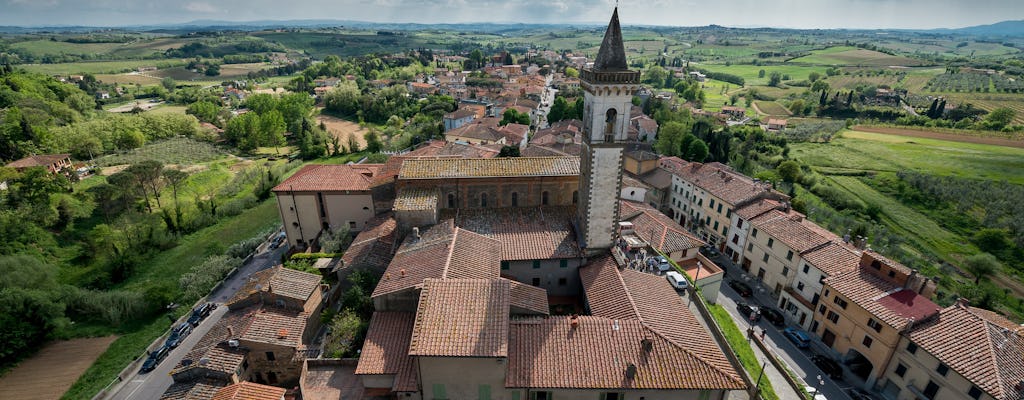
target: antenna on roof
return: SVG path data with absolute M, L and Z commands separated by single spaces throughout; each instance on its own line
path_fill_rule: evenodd
M 619 331 L 620 329 L 619 321 L 617 320 L 613 320 L 613 330 L 615 331 Z

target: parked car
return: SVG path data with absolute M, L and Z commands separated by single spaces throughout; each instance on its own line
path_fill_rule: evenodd
M 843 376 L 842 368 L 839 363 L 827 357 L 820 355 L 815 355 L 811 357 L 812 362 L 816 365 L 827 375 L 831 378 L 837 380 L 841 380 Z
M 748 297 L 752 295 L 752 289 L 746 284 L 740 281 L 736 280 L 729 280 L 728 285 L 734 290 L 742 297 Z
M 810 345 L 810 339 L 809 335 L 805 332 L 801 330 L 790 327 L 783 330 L 783 334 L 790 340 L 795 343 L 798 348 L 808 348 Z
M 666 278 L 673 287 L 678 290 L 684 290 L 688 288 L 689 282 L 679 272 L 675 271 L 670 271 L 665 274 Z
M 759 311 L 759 307 L 750 305 L 744 302 L 738 302 L 737 307 L 738 311 L 751 322 L 756 322 L 760 320 L 761 316 Z
M 199 323 L 207 317 L 218 306 L 214 303 L 205 303 L 193 309 L 192 313 L 186 322 L 194 327 L 199 325 Z
M 716 248 L 710 245 L 705 245 L 700 248 L 700 252 L 706 256 L 711 257 L 715 257 L 719 254 Z
M 271 249 L 276 249 L 281 246 L 286 239 L 286 235 L 284 232 L 280 232 L 278 235 L 273 238 L 271 243 L 269 247 Z
M 154 351 L 150 353 L 148 357 L 141 367 L 140 372 L 143 373 L 147 373 L 155 369 L 160 362 L 168 355 L 171 349 L 165 345 Z
M 657 267 L 658 271 L 662 273 L 670 271 L 673 269 L 671 265 L 665 257 L 659 257 L 661 256 L 657 257 Z
M 776 309 L 772 308 L 761 307 L 760 310 L 761 315 L 768 321 L 774 325 L 780 327 L 785 325 L 785 319 L 782 313 Z
M 173 328 L 165 343 L 165 346 L 173 349 L 179 346 L 184 339 L 192 332 L 193 325 L 187 322 L 185 322 Z

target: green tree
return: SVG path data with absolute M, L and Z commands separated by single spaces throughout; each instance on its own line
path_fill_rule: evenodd
M 799 165 L 796 161 L 790 160 L 781 162 L 776 169 L 778 174 L 783 181 L 791 183 L 796 182 L 800 179 L 801 175 L 801 170 Z
M 283 135 L 287 127 L 284 121 L 283 115 L 278 110 L 272 110 L 260 116 L 260 145 L 267 146 L 279 146 L 285 144 L 285 139 Z
M 566 67 L 564 73 L 566 77 L 577 78 L 579 77 L 579 71 L 576 69 L 572 67 Z
M 733 106 L 737 103 L 739 99 L 739 95 L 735 93 L 734 93 L 730 95 L 729 100 L 729 104 Z
M 258 147 L 260 142 L 259 137 L 261 131 L 260 126 L 260 118 L 258 114 L 254 112 L 249 112 L 230 119 L 225 130 L 225 135 L 229 142 L 235 145 L 241 152 L 250 152 L 254 150 Z
M 974 284 L 978 284 L 982 279 L 986 279 L 991 275 L 1000 270 L 1000 263 L 991 253 L 980 253 L 967 257 L 965 260 L 965 267 L 975 278 Z
M 646 70 L 644 74 L 643 82 L 650 84 L 656 87 L 662 87 L 669 73 L 667 70 L 659 66 L 655 65 Z
M 682 146 L 685 136 L 692 136 L 689 132 L 691 128 L 689 124 L 677 121 L 668 121 L 660 126 L 655 144 L 655 149 L 661 154 L 667 156 L 682 156 Z
M 821 78 L 821 74 L 817 72 L 810 72 L 808 76 L 808 80 L 812 83 L 816 82 Z
M 276 108 L 278 101 L 272 95 L 264 93 L 260 93 L 249 96 L 245 101 L 244 106 L 251 111 L 261 115 L 270 111 Z
M 21 356 L 33 350 L 50 338 L 55 331 L 67 325 L 68 321 L 64 316 L 64 306 L 60 301 L 61 296 L 56 278 L 59 269 L 27 255 L 0 256 L 0 270 L 5 271 L 0 276 L 0 343 L 5 343 L 0 348 L 0 365 L 8 365 Z
M 161 86 L 167 90 L 168 92 L 172 92 L 176 89 L 177 85 L 176 81 L 172 78 L 170 77 L 166 77 L 161 80 Z
M 216 64 L 211 64 L 206 68 L 205 73 L 206 76 L 219 76 L 221 73 L 220 69 L 220 65 Z
M 984 121 L 987 128 L 994 130 L 1001 130 L 1012 122 L 1016 114 L 1016 113 L 1013 109 L 1005 107 L 1000 107 L 991 111 L 986 117 Z
M 376 131 L 371 129 L 364 134 L 364 139 L 366 143 L 366 151 L 373 153 L 379 153 L 383 148 L 383 144 L 381 141 L 379 136 Z
M 497 157 L 521 157 L 520 147 L 513 145 L 507 145 L 502 147 Z
M 202 122 L 215 123 L 221 110 L 220 106 L 212 102 L 203 100 L 188 105 L 186 109 L 186 113 L 194 116 Z
M 789 109 L 790 111 L 799 116 L 804 114 L 805 102 L 801 99 L 796 99 L 790 104 Z
M 709 153 L 709 149 L 706 143 L 702 140 L 698 138 L 692 141 L 687 148 L 686 153 L 684 159 L 693 162 L 703 162 L 707 157 Z
M 554 123 L 566 119 L 566 114 L 568 111 L 569 106 L 565 98 L 561 96 L 556 96 L 548 113 L 547 117 L 548 123 Z
M 1008 236 L 1008 231 L 1005 229 L 989 228 L 983 228 L 975 233 L 973 239 L 980 249 L 986 252 L 993 253 L 999 253 L 1005 250 L 1011 245 Z
M 758 78 L 764 78 L 766 74 L 766 72 L 764 69 L 760 69 L 758 72 Z
M 773 71 L 769 76 L 768 86 L 776 87 L 780 84 L 782 80 L 782 74 L 776 71 Z
M 510 108 L 504 111 L 502 115 L 502 119 L 499 123 L 499 125 L 503 126 L 511 123 L 515 123 L 525 125 L 530 125 L 530 118 L 529 114 L 525 113 L 521 113 L 514 109 Z

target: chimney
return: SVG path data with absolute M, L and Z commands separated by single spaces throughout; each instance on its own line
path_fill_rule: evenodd
M 579 319 L 577 315 L 573 314 L 570 318 L 570 325 L 572 329 L 576 329 L 579 325 L 580 324 Z
M 969 299 L 961 297 L 956 301 L 957 306 L 961 308 L 965 308 L 969 306 Z
M 407 269 L 403 268 L 401 269 L 400 270 L 400 277 L 405 277 L 406 275 L 406 270 Z
M 631 380 L 634 379 L 637 373 L 637 368 L 635 364 L 629 363 L 626 369 L 626 374 L 627 378 Z
M 227 326 L 228 336 L 229 338 L 233 338 L 234 337 L 233 326 L 229 326 L 231 325 Z
M 287 338 L 288 334 L 289 333 L 287 329 L 280 329 L 278 332 L 278 338 L 281 339 Z
M 650 338 L 645 338 L 641 340 L 641 344 L 642 348 L 645 352 L 646 353 L 650 353 L 653 349 L 653 342 Z

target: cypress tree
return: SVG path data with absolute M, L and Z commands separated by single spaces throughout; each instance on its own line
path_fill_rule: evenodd
M 929 118 L 936 118 L 935 116 L 935 112 L 937 108 L 938 102 L 938 98 L 934 99 L 930 106 L 930 107 L 926 114 Z
M 819 101 L 819 105 L 823 107 L 826 105 L 827 99 L 827 91 L 822 89 L 821 94 Z
M 853 91 L 851 90 L 848 94 L 846 102 L 846 106 L 850 106 L 852 104 L 853 96 Z

